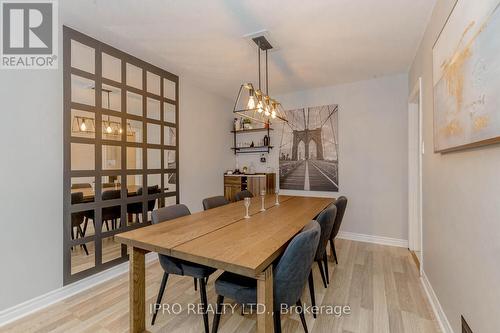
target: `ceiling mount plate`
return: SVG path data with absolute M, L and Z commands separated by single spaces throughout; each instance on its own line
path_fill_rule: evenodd
M 265 36 L 256 36 L 251 39 L 258 45 L 260 45 L 260 49 L 264 51 L 274 48 L 266 38 Z

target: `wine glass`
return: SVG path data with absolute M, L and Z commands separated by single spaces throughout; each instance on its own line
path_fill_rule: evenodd
M 265 190 L 261 190 L 260 194 L 261 196 L 261 207 L 260 211 L 264 211 L 266 210 L 265 207 L 265 196 L 266 192 Z
M 275 205 L 280 205 L 279 198 L 279 190 L 276 190 L 275 193 L 276 198 Z
M 249 211 L 250 204 L 251 202 L 251 198 L 247 197 L 245 198 L 244 199 L 244 205 L 246 209 L 246 215 L 243 217 L 247 219 L 250 218 Z

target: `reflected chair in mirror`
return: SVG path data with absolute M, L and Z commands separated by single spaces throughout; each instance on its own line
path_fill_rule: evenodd
M 337 210 L 336 206 L 333 204 L 331 204 L 319 214 L 316 220 L 320 226 L 321 230 L 320 240 L 315 255 L 314 260 L 317 262 L 319 269 L 323 282 L 325 288 L 327 288 L 329 281 L 329 276 L 327 262 L 327 257 L 326 248 L 328 243 L 329 237 L 333 228 L 334 223 Z M 316 305 L 315 299 L 314 282 L 312 269 L 311 269 L 308 280 L 312 306 Z M 315 319 L 317 314 L 313 313 Z
M 102 220 L 106 227 L 107 231 L 110 230 L 108 222 L 111 221 L 111 225 L 114 230 L 118 227 L 117 222 L 121 217 L 121 205 L 115 206 L 102 208 Z M 121 190 L 107 190 L 102 193 L 102 200 L 105 201 L 109 200 L 120 199 L 121 195 Z
M 201 300 L 205 333 L 209 333 L 208 306 L 208 302 L 206 290 L 206 281 L 210 275 L 216 271 L 216 269 L 175 258 L 160 254 L 159 255 L 159 262 L 164 271 L 164 273 L 155 305 L 153 309 L 153 315 L 151 325 L 154 325 L 163 296 L 169 275 L 174 274 L 174 275 L 189 276 L 194 278 L 200 285 L 200 298 Z M 165 222 L 184 216 L 191 215 L 189 210 L 183 203 L 174 205 L 154 210 L 152 214 L 152 223 L 155 224 Z
M 202 202 L 204 210 L 206 210 L 210 209 L 229 204 L 229 201 L 223 196 L 213 196 L 215 197 L 204 198 Z
M 273 299 L 274 311 L 273 315 L 274 323 L 274 332 L 281 332 L 281 308 L 297 305 L 303 327 L 305 332 L 307 332 L 307 327 L 301 301 L 300 298 L 308 278 L 309 273 L 318 247 L 321 231 L 319 224 L 313 220 L 297 235 L 291 240 L 284 253 L 273 270 L 273 287 L 274 301 Z M 225 272 L 215 281 L 215 289 L 218 296 L 216 310 L 213 324 L 212 333 L 217 333 L 222 311 L 223 302 L 225 297 L 229 298 L 242 305 L 253 305 L 257 303 L 257 282 L 255 279 L 227 272 Z
M 141 223 L 140 215 L 141 217 L 143 212 L 142 209 L 142 202 L 135 202 L 137 203 L 132 203 L 127 205 L 127 212 L 128 214 L 132 214 L 136 216 L 136 221 L 137 223 Z M 161 193 L 161 190 L 158 185 L 154 185 L 156 186 L 149 186 L 148 189 L 148 193 L 149 195 L 153 194 L 157 194 Z M 156 203 L 156 199 L 152 199 L 154 200 L 148 200 L 147 210 L 148 212 L 152 212 L 155 208 Z M 137 190 L 137 194 L 131 196 L 141 196 L 143 195 L 143 191 L 142 187 Z
M 345 196 L 340 196 L 335 202 L 335 204 L 337 208 L 337 212 L 333 228 L 331 234 L 329 238 L 331 250 L 336 263 L 337 265 L 338 263 L 337 256 L 335 247 L 334 240 L 338 233 L 345 213 L 348 200 Z
M 243 199 L 248 197 L 251 198 L 255 196 L 248 190 L 244 190 L 235 194 L 234 199 L 235 197 L 235 201 L 239 201 L 243 200 Z
M 93 209 L 92 211 L 88 211 L 82 212 L 84 219 L 83 233 L 85 236 L 87 228 L 88 224 L 88 220 L 90 219 L 94 220 Z M 71 185 L 71 190 L 78 189 L 91 189 L 92 187 L 90 183 L 75 183 Z M 91 202 L 95 199 L 87 199 L 87 201 L 84 197 L 83 202 Z
M 84 222 L 84 216 L 83 212 L 76 212 L 71 214 L 71 237 L 73 241 L 75 238 L 75 228 L 76 230 L 76 238 L 84 238 L 85 236 L 84 232 L 81 226 Z M 71 194 L 71 204 L 78 204 L 83 203 L 83 192 L 76 192 Z M 82 247 L 87 255 L 89 254 L 86 244 L 79 245 Z

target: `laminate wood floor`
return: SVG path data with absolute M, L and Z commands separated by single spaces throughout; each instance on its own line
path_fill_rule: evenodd
M 326 290 L 323 286 L 316 263 L 314 269 L 317 305 L 350 305 L 351 314 L 339 316 L 321 313 L 316 320 L 310 313 L 305 316 L 310 332 L 317 333 L 329 332 L 350 333 L 380 332 L 409 333 L 423 332 L 427 333 L 440 332 L 418 278 L 418 273 L 410 253 L 407 249 L 337 239 L 336 244 L 340 264 L 335 266 L 330 257 L 330 285 Z M 0 332 L 104 332 L 128 332 L 129 325 L 128 312 L 128 274 L 124 274 L 116 278 L 19 320 L 1 328 Z M 160 284 L 163 272 L 157 261 L 147 265 L 146 274 L 147 318 L 149 332 L 203 332 L 202 316 L 187 311 L 187 303 L 199 304 L 199 293 L 194 291 L 192 278 L 174 276 L 170 277 L 163 300 L 165 304 L 179 303 L 185 310 L 178 314 L 159 313 L 154 327 L 150 326 L 149 304 L 154 303 Z M 222 316 L 219 332 L 224 333 L 235 332 L 242 333 L 255 331 L 255 315 L 241 315 L 240 308 L 236 307 L 235 313 Z M 299 317 L 295 315 L 282 315 L 282 332 L 303 332 Z M 210 278 L 207 291 L 209 301 L 213 307 L 216 299 L 214 289 L 214 282 L 219 272 Z M 311 304 L 307 286 L 302 297 L 302 303 Z M 210 313 L 210 328 L 213 318 Z

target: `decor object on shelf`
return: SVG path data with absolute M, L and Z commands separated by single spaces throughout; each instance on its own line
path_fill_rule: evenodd
M 266 210 L 265 207 L 265 200 L 266 190 L 261 190 L 260 194 L 261 196 L 261 207 L 260 211 L 264 211 Z
M 270 140 L 269 141 L 269 136 L 267 135 L 265 135 L 263 141 L 263 146 L 269 146 Z
M 498 31 L 500 31 L 500 8 L 498 0 L 482 0 L 480 7 L 476 1 L 458 1 L 445 24 L 433 48 L 434 126 L 434 152 L 444 152 L 500 142 L 500 96 L 497 91 L 500 84 L 500 44 L 498 40 Z
M 241 85 L 234 105 L 233 112 L 245 118 L 259 123 L 263 123 L 264 127 L 269 126 L 270 120 L 278 120 L 287 122 L 286 116 L 280 103 L 269 96 L 268 63 L 268 50 L 274 48 L 264 36 L 253 37 L 253 41 L 258 45 L 258 89 L 255 89 L 253 83 L 246 83 Z M 266 89 L 265 94 L 261 89 L 261 54 L 263 50 L 265 53 L 265 71 Z M 248 100 L 244 97 L 248 92 Z
M 245 219 L 249 219 L 250 217 L 249 213 L 249 209 L 251 201 L 251 198 L 247 197 L 245 198 L 244 199 L 244 205 L 246 209 L 246 215 L 244 217 Z
M 280 182 L 280 189 L 312 191 L 331 191 L 335 192 L 339 191 L 338 181 L 338 105 L 333 104 L 315 107 L 308 107 L 286 111 L 289 122 L 283 124 L 281 142 L 279 154 Z

